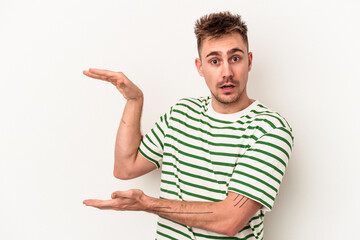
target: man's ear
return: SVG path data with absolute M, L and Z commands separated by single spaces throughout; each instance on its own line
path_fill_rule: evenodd
M 252 52 L 249 52 L 248 55 L 248 72 L 250 72 L 252 67 L 252 64 L 253 56 Z
M 195 59 L 195 64 L 198 71 L 199 75 L 203 77 L 202 64 L 201 60 L 198 58 Z

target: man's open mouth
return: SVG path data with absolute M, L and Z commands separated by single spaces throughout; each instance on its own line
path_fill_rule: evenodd
M 223 89 L 227 89 L 235 87 L 234 85 L 227 85 L 220 87 Z

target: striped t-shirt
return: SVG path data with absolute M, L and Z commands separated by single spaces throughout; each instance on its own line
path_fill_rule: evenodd
M 245 109 L 239 112 L 231 114 L 219 114 L 212 109 L 210 97 L 196 99 L 192 98 L 182 99 L 165 114 L 160 119 L 143 139 L 139 148 L 140 153 L 147 159 L 155 164 L 162 171 L 161 176 L 160 198 L 187 201 L 220 201 L 225 199 L 229 191 L 241 194 L 262 204 L 262 207 L 242 230 L 234 238 L 197 228 L 187 226 L 159 217 L 156 239 L 263 239 L 263 225 L 264 213 L 271 210 L 287 165 L 293 145 L 293 138 L 291 128 L 285 119 L 256 100 Z

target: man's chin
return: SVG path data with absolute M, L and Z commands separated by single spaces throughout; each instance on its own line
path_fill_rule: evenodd
M 241 96 L 228 95 L 224 95 L 226 96 L 214 96 L 215 100 L 222 104 L 233 104 L 239 101 L 240 97 Z

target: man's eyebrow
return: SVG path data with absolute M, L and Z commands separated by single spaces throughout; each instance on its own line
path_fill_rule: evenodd
M 209 57 L 210 56 L 221 56 L 221 54 L 217 51 L 213 51 L 211 52 L 208 54 L 207 54 L 205 58 Z
M 228 51 L 227 50 L 227 54 L 232 54 L 236 52 L 240 52 L 244 54 L 244 51 L 242 49 L 238 48 L 234 48 L 232 49 Z M 220 52 L 218 51 L 214 51 L 210 52 L 209 54 L 207 54 L 205 58 L 209 57 L 210 56 L 221 56 Z
M 238 48 L 234 48 L 230 50 L 229 49 L 228 54 L 231 54 L 239 51 L 243 53 L 244 55 L 244 51 L 242 49 Z

